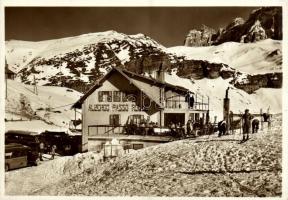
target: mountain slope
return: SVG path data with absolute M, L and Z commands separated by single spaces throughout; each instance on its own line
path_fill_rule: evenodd
M 17 122 L 12 122 L 11 127 L 9 123 L 11 119 L 17 120 L 22 119 L 27 121 L 18 122 L 17 126 L 21 130 L 27 130 L 27 127 L 30 131 L 36 127 L 29 127 L 30 120 L 41 120 L 46 123 L 41 123 L 40 128 L 43 132 L 43 125 L 48 128 L 54 128 L 61 127 L 68 128 L 70 120 L 74 119 L 75 112 L 70 109 L 72 104 L 76 102 L 80 97 L 82 93 L 66 88 L 62 87 L 48 86 L 37 86 L 38 94 L 33 93 L 34 86 L 30 85 L 26 85 L 12 80 L 7 80 L 8 86 L 7 98 L 5 102 L 5 119 L 9 121 L 6 123 L 6 129 L 15 129 L 16 125 L 14 124 Z M 77 113 L 77 119 L 81 117 L 81 114 Z
M 132 35 L 131 36 L 113 31 L 107 31 L 107 32 L 87 34 L 74 37 L 38 42 L 6 41 L 7 51 L 7 60 L 9 68 L 15 68 L 19 71 L 17 75 L 17 80 L 29 84 L 34 83 L 34 76 L 38 85 L 45 85 L 62 86 L 75 89 L 81 92 L 85 92 L 98 79 L 114 66 L 120 66 L 136 73 L 151 75 L 163 65 L 166 71 L 177 70 L 177 75 L 184 78 L 200 79 L 205 78 L 211 79 L 221 77 L 224 79 L 232 78 L 231 83 L 237 87 L 251 93 L 258 89 L 263 87 L 274 88 L 278 88 L 282 86 L 282 53 L 280 41 L 268 40 L 253 44 L 227 43 L 218 46 L 197 48 L 180 47 L 166 48 L 150 38 L 142 34 Z M 244 83 L 238 80 L 245 76 L 248 81 Z M 263 80 L 260 85 L 253 84 L 262 78 Z M 262 77 L 252 77 L 256 74 L 263 74 Z
M 10 41 L 6 42 L 6 47 L 7 61 L 9 68 L 18 71 L 18 80 L 28 84 L 34 81 L 34 75 L 38 85 L 54 85 L 70 87 L 82 91 L 86 90 L 93 82 L 99 78 L 113 66 L 120 66 L 124 64 L 128 68 L 139 68 L 144 65 L 150 69 L 155 63 L 163 60 L 163 57 L 167 57 L 166 53 L 163 51 L 164 47 L 148 37 L 142 34 L 132 35 L 127 35 L 113 31 L 106 31 L 108 32 L 86 34 L 74 37 L 38 42 L 34 42 Z M 36 51 L 32 51 L 34 45 L 38 47 Z M 17 46 L 17 42 L 19 43 L 20 51 Z M 25 42 L 25 47 L 20 47 Z M 28 60 L 27 54 L 31 55 Z M 24 53 L 26 48 L 28 52 Z
M 181 46 L 168 48 L 167 52 L 175 54 L 179 57 L 179 56 L 183 56 L 187 59 L 202 60 L 206 60 L 212 63 L 222 63 L 226 64 L 231 67 L 242 72 L 250 74 L 261 74 L 277 72 L 282 72 L 282 41 L 268 39 L 254 43 L 245 43 L 227 42 L 217 46 L 201 47 L 189 47 Z
M 223 80 L 221 77 L 214 79 L 209 79 L 205 78 L 200 80 L 194 80 L 184 79 L 179 77 L 175 74 L 170 75 L 166 74 L 165 78 L 168 83 L 184 87 L 192 91 L 197 92 L 200 102 L 203 96 L 205 102 L 207 101 L 207 97 L 209 96 L 210 110 L 210 117 L 218 116 L 217 120 L 221 120 L 223 116 L 223 99 L 225 95 L 226 90 L 229 86 L 230 110 L 236 113 L 243 113 L 245 109 L 249 109 L 251 113 L 260 113 L 260 109 L 263 109 L 263 112 L 267 112 L 269 108 L 270 113 L 282 113 L 282 97 L 282 88 L 262 88 L 257 90 L 253 93 L 249 94 L 242 90 L 238 89 L 230 83 L 230 79 Z
M 165 48 L 150 38 L 141 34 L 130 36 L 112 31 L 89 34 L 68 38 L 40 42 L 34 46 L 42 47 L 29 57 L 30 61 L 19 71 L 17 79 L 27 84 L 31 84 L 35 78 L 38 85 L 62 86 L 75 89 L 84 93 L 90 88 L 92 84 L 114 66 L 120 66 L 134 72 L 141 74 L 151 75 L 163 65 L 164 69 L 168 72 L 166 81 L 172 84 L 178 84 L 206 96 L 210 96 L 211 110 L 211 116 L 215 115 L 222 119 L 222 102 L 226 88 L 231 87 L 231 109 L 235 112 L 243 111 L 247 107 L 253 112 L 258 114 L 261 108 L 267 110 L 270 106 L 272 114 L 281 112 L 282 80 L 282 42 L 269 39 L 253 43 L 242 43 L 228 42 L 217 46 L 203 47 L 179 47 Z M 25 55 L 13 53 L 17 48 L 17 41 L 6 43 L 9 58 Z M 29 43 L 25 43 L 27 49 Z M 19 42 L 20 46 L 24 42 Z M 12 46 L 14 50 L 11 54 Z

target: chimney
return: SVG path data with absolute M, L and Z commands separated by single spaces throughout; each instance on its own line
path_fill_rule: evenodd
M 159 69 L 156 73 L 156 79 L 161 82 L 164 83 L 165 81 L 165 76 L 163 63 L 161 62 Z

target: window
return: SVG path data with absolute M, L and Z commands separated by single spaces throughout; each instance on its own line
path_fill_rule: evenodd
M 199 121 L 200 119 L 199 113 L 195 113 L 195 121 Z
M 136 150 L 144 148 L 144 145 L 139 143 L 140 144 L 131 144 L 133 145 L 133 149 Z
M 134 115 L 130 116 L 130 123 L 131 123 L 139 125 L 140 123 L 144 121 L 144 115 Z
M 99 91 L 98 94 L 98 101 L 101 102 L 112 102 L 112 91 Z
M 15 158 L 23 156 L 21 152 L 22 151 L 14 151 L 12 154 L 12 158 Z
M 126 93 L 123 92 L 122 95 L 122 100 L 123 102 L 127 102 L 127 98 Z
M 120 115 L 118 114 L 112 114 L 114 115 L 110 115 L 110 119 L 108 120 L 110 120 L 109 124 L 115 126 L 121 125 L 120 124 Z
M 121 92 L 119 91 L 114 91 L 113 94 L 113 101 L 116 102 L 121 102 Z
M 8 152 L 10 153 L 5 153 L 5 159 L 8 159 L 12 157 L 12 152 Z

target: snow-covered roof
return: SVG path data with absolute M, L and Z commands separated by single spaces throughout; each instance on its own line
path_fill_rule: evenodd
M 107 80 L 107 79 L 112 73 L 117 72 L 119 73 L 131 83 L 138 88 L 144 92 L 148 97 L 153 98 L 152 100 L 155 101 L 156 104 L 160 105 L 160 102 L 156 99 L 154 99 L 151 94 L 150 96 L 151 91 L 146 91 L 145 87 L 141 87 L 141 85 L 135 82 L 133 79 L 136 77 L 142 81 L 158 87 L 164 87 L 173 91 L 184 94 L 188 92 L 189 90 L 185 88 L 180 86 L 176 86 L 165 82 L 164 83 L 158 80 L 137 74 L 127 70 L 117 67 L 113 67 L 103 78 L 96 82 L 94 86 L 93 86 L 72 106 L 72 108 L 81 108 L 82 103 L 84 102 L 86 98 L 92 94 L 95 90 L 102 86 L 103 82 Z
M 13 71 L 8 68 L 5 68 L 5 74 L 15 74 Z

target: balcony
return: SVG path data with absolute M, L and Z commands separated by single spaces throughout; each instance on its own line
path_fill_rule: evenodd
M 187 102 L 184 100 L 166 100 L 165 103 L 165 109 L 182 110 L 209 110 L 209 97 L 207 102 L 202 101 L 200 102 L 198 101 L 194 102 L 193 107 L 189 106 L 188 102 Z

